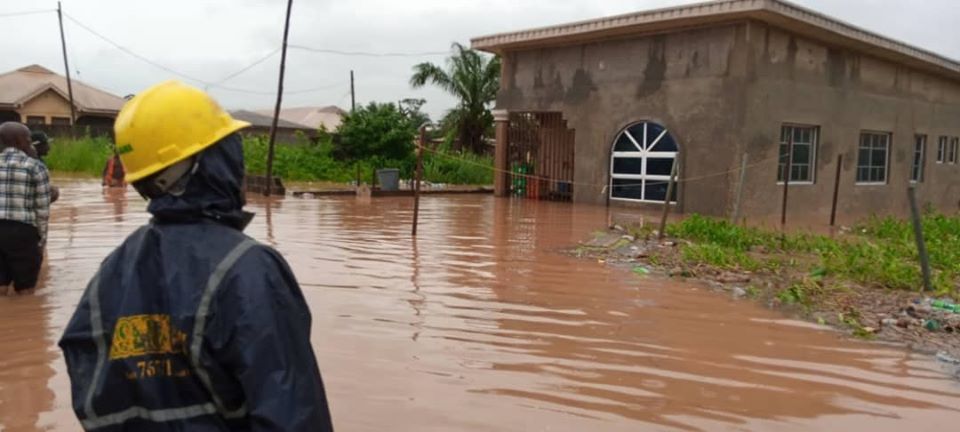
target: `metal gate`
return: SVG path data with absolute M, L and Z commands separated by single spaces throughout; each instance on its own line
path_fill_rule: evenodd
M 508 146 L 509 187 L 511 195 L 533 199 L 539 199 L 559 201 L 571 201 L 573 194 L 574 156 L 575 131 L 568 128 L 560 112 L 512 112 L 509 117 Z

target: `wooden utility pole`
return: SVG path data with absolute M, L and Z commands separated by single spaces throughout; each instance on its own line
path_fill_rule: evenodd
M 350 72 L 350 84 L 351 106 L 351 113 L 356 110 L 355 109 L 355 101 L 354 72 L 352 69 Z
M 419 196 L 422 173 L 422 159 L 423 151 L 426 141 L 426 130 L 429 124 L 425 123 L 419 127 L 419 134 L 416 153 L 416 160 L 414 184 L 414 204 L 412 228 L 412 236 L 416 238 L 417 232 L 419 209 Z
M 838 195 L 841 175 L 842 167 L 843 155 L 839 154 L 837 160 L 837 165 L 835 177 L 835 183 L 833 192 L 832 201 L 830 220 L 830 228 L 835 226 L 837 206 L 838 204 Z
M 922 222 L 918 206 L 916 201 L 915 190 L 915 185 L 910 185 L 907 190 L 909 203 L 911 211 L 911 217 L 916 241 L 923 279 L 923 291 L 927 292 L 932 291 L 929 261 L 923 234 Z
M 76 114 L 74 98 L 72 90 L 72 84 L 71 71 L 69 65 L 63 25 L 62 12 L 61 4 L 58 0 L 58 6 L 57 10 L 59 25 L 62 46 L 62 50 L 66 77 L 71 116 L 71 130 L 73 132 L 76 121 Z
M 293 0 L 288 0 L 285 20 L 285 24 L 282 43 L 280 67 L 279 73 L 277 97 L 270 133 L 268 150 L 267 171 L 267 184 L 265 190 L 265 195 L 269 197 L 272 193 L 273 183 L 273 166 L 275 150 L 275 142 L 279 117 L 282 101 L 285 66 L 291 12 Z
M 741 163 L 738 186 L 737 187 L 734 204 L 732 210 L 730 224 L 736 224 L 739 217 L 743 191 L 746 177 L 746 173 L 749 157 L 748 153 L 744 153 Z
M 793 130 L 791 129 L 788 142 L 788 148 L 786 164 L 783 172 L 784 176 L 784 185 L 782 201 L 781 216 L 781 228 L 782 240 L 785 240 L 785 234 L 786 216 L 788 197 L 789 183 L 791 175 L 792 167 L 793 134 Z
M 667 221 L 671 204 L 673 191 L 675 187 L 675 178 L 678 174 L 678 162 L 675 158 L 672 164 L 671 172 L 666 193 L 666 196 L 662 213 L 658 235 L 658 240 L 662 240 L 664 238 Z

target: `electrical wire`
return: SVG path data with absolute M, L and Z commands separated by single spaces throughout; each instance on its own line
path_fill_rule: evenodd
M 288 48 L 296 49 L 316 53 L 329 54 L 345 56 L 370 57 L 416 57 L 439 56 L 450 55 L 449 51 L 406 52 L 408 53 L 398 52 L 382 52 L 348 51 L 323 48 L 317 48 L 293 44 L 288 44 Z
M 280 48 L 277 48 L 267 54 L 259 59 L 235 72 L 230 74 L 218 81 L 209 85 L 209 87 L 216 87 L 223 83 L 232 79 L 246 72 L 256 66 L 271 58 L 280 51 Z
M 53 12 L 57 11 L 54 9 L 44 9 L 42 10 L 37 10 L 16 12 L 0 13 L 0 18 L 7 17 L 13 17 L 20 16 L 33 15 L 46 13 Z
M 62 14 L 79 27 L 92 34 L 123 52 L 148 64 L 172 74 L 186 79 L 206 85 L 212 84 L 205 80 L 198 78 L 192 76 L 173 69 L 154 61 L 131 50 L 125 47 L 84 24 L 66 12 Z
M 234 78 L 273 57 L 280 49 L 276 49 L 239 70 L 228 75 L 216 82 L 207 81 L 181 72 L 150 59 L 123 46 L 119 43 L 100 33 L 68 14 L 64 13 L 67 18 L 84 30 L 90 33 L 125 53 L 143 62 L 177 76 L 202 84 L 205 88 L 222 90 L 240 93 L 269 96 L 276 95 L 275 91 L 255 90 L 221 85 L 223 83 Z M 344 84 L 342 81 L 323 86 L 293 90 L 284 90 L 285 95 L 303 94 L 330 89 Z

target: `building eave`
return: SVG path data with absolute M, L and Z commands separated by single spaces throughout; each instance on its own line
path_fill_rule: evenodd
M 756 20 L 831 45 L 843 47 L 934 73 L 955 80 L 960 80 L 960 62 L 940 55 L 878 34 L 799 6 L 780 0 L 719 0 L 697 4 L 645 11 L 559 25 L 479 37 L 471 40 L 472 48 L 498 54 L 519 50 L 595 42 L 601 40 L 639 35 L 671 32 L 687 28 L 708 26 L 746 20 Z

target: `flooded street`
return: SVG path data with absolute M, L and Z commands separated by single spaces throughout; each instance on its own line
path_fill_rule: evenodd
M 407 198 L 384 198 L 365 203 L 349 198 L 255 201 L 248 207 L 258 215 L 246 233 L 281 250 L 295 271 L 314 315 L 313 342 L 326 383 L 336 427 L 342 431 L 408 430 L 413 431 L 858 430 L 955 430 L 960 419 L 960 388 L 932 358 L 881 345 L 852 342 L 745 302 L 735 302 L 695 284 L 634 275 L 556 253 L 606 224 L 606 209 L 543 202 L 502 200 L 487 196 L 433 196 L 422 199 L 419 238 L 412 240 L 409 233 L 412 202 Z M 63 194 L 53 210 L 47 261 L 36 296 L 0 299 L 0 429 L 7 431 L 79 431 L 70 407 L 69 381 L 56 342 L 98 263 L 129 233 L 146 221 L 145 205 L 134 192 L 102 194 L 98 182 L 59 182 Z

